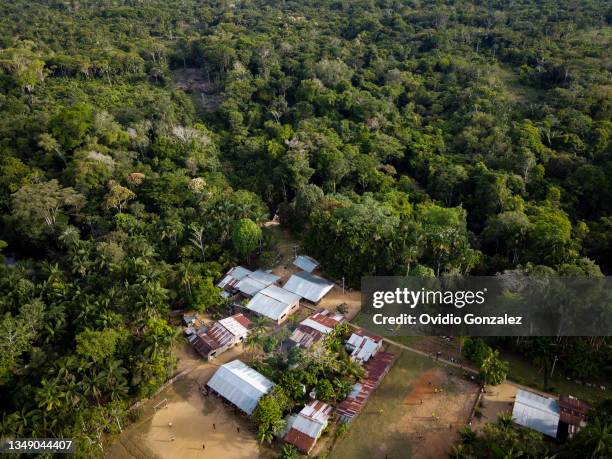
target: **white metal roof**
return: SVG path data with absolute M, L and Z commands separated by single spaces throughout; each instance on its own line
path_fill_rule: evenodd
M 302 271 L 291 276 L 283 288 L 292 292 L 314 303 L 319 302 L 333 287 L 333 283 L 318 276 Z
M 261 291 L 261 293 L 276 300 L 286 304 L 291 305 L 299 301 L 301 297 L 293 293 L 275 285 L 270 285 Z
M 217 285 L 218 287 L 223 288 L 227 286 L 234 287 L 236 283 L 241 280 L 245 277 L 252 273 L 251 271 L 241 266 L 237 266 L 232 268 L 227 272 L 225 276 Z
M 306 272 L 311 273 L 319 266 L 319 262 L 312 258 L 308 256 L 304 255 L 297 256 L 293 262 L 293 264 L 301 269 Z
M 560 416 L 560 410 L 557 400 L 550 398 L 544 397 L 534 393 L 519 389 L 517 393 L 512 414 L 512 419 L 518 424 L 532 429 L 551 437 L 556 438 L 558 425 Z
M 332 328 L 320 323 L 310 318 L 306 318 L 305 320 L 300 323 L 300 325 L 303 325 L 314 329 L 322 333 L 327 334 L 334 329 Z
M 246 336 L 248 333 L 248 329 L 234 318 L 234 315 L 217 321 L 225 328 L 235 337 Z
M 257 280 L 247 276 L 238 282 L 235 287 L 241 292 L 249 296 L 253 296 L 258 292 L 266 287 L 266 284 L 262 283 Z
M 290 427 L 299 431 L 314 439 L 318 439 L 324 429 L 327 425 L 332 410 L 331 406 L 318 400 L 314 400 L 307 404 L 296 417 L 290 420 L 291 424 Z
M 257 293 L 247 304 L 247 308 L 259 314 L 276 321 L 292 307 L 295 303 L 299 302 L 300 297 L 277 286 L 271 285 Z
M 368 336 L 360 335 L 353 333 L 347 342 L 348 345 L 352 348 L 351 357 L 352 358 L 361 362 L 366 362 L 381 348 L 381 341 L 378 342 Z
M 267 286 L 273 284 L 278 281 L 280 277 L 271 273 L 260 270 L 256 270 L 248 275 L 249 278 L 254 279 L 266 285 Z
M 220 395 L 228 400 L 247 414 L 251 414 L 257 405 L 260 398 L 267 393 L 275 385 L 271 381 L 239 360 L 235 360 L 221 366 L 209 381 L 207 385 Z

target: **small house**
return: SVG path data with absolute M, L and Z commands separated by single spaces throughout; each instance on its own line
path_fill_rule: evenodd
M 300 297 L 282 288 L 275 285 L 269 285 L 255 294 L 251 300 L 247 303 L 246 308 L 257 314 L 268 318 L 278 324 L 283 322 L 293 313 L 299 309 L 299 305 Z
M 345 321 L 344 315 L 325 309 L 321 309 L 302 321 L 293 332 L 289 339 L 290 346 L 297 346 L 305 349 L 310 347 L 318 342 L 322 340 L 322 338 L 333 330 L 335 326 Z
M 300 451 L 305 454 L 310 454 L 320 436 L 327 426 L 333 409 L 330 405 L 317 400 L 314 400 L 307 404 L 297 415 L 289 417 L 287 425 L 289 429 L 285 437 L 285 441 L 293 445 Z
M 268 272 L 260 270 L 252 271 L 240 266 L 238 266 L 229 270 L 223 278 L 216 286 L 224 290 L 220 293 L 224 297 L 230 297 L 240 293 L 248 297 L 252 297 L 261 290 L 279 281 L 280 277 Z
M 240 313 L 215 322 L 211 328 L 203 333 L 199 333 L 191 334 L 188 339 L 196 351 L 204 358 L 208 360 L 216 357 L 230 348 L 245 340 L 248 334 L 248 330 L 251 323 L 244 315 Z
M 560 410 L 560 416 L 559 429 L 563 431 L 563 435 L 570 439 L 574 437 L 578 431 L 586 426 L 588 413 L 591 409 L 588 404 L 570 395 L 561 395 L 558 402 Z
M 319 262 L 312 258 L 308 256 L 304 255 L 298 255 L 293 261 L 293 265 L 308 273 L 311 273 L 317 269 L 319 265 Z
M 383 340 L 382 336 L 370 335 L 362 329 L 356 329 L 347 341 L 346 346 L 352 360 L 363 365 L 367 362 L 382 348 Z
M 291 276 L 286 283 L 283 288 L 309 301 L 314 304 L 316 304 L 326 295 L 330 292 L 334 285 L 332 282 L 307 272 L 301 271 Z

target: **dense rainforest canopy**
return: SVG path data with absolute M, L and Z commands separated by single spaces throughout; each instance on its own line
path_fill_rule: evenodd
M 116 429 L 130 401 L 153 393 L 172 371 L 170 309 L 215 307 L 220 302 L 213 283 L 232 262 L 251 262 L 254 250 L 264 265 L 274 258 L 261 224 L 278 212 L 282 223 L 303 239 L 307 252 L 320 260 L 326 273 L 356 285 L 363 274 L 492 274 L 507 270 L 599 276 L 612 270 L 612 84 L 610 61 L 612 6 L 607 1 L 329 0 L 274 1 L 18 0 L 0 3 L 0 243 L 7 263 L 0 265 L 0 430 L 20 436 L 75 436 L 82 448 L 97 452 L 102 434 Z M 567 345 L 598 360 L 587 370 L 593 375 L 609 364 L 610 343 Z

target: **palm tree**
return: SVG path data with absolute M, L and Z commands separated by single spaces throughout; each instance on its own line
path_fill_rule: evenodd
M 602 422 L 600 418 L 597 417 L 585 428 L 584 433 L 580 435 L 582 448 L 581 449 L 587 457 L 594 459 L 602 457 L 609 457 L 612 452 L 612 425 Z
M 504 430 L 508 430 L 513 424 L 512 414 L 507 412 L 500 412 L 502 413 L 498 413 L 498 423 Z
M 178 265 L 179 283 L 184 286 L 190 298 L 192 295 L 191 284 L 195 278 L 194 273 L 193 263 L 189 260 L 183 262 Z
M 47 411 L 51 411 L 57 409 L 61 409 L 62 405 L 62 401 L 66 397 L 57 380 L 51 380 L 43 379 L 41 382 L 41 386 L 38 390 L 36 396 L 39 408 L 43 408 Z
M 260 316 L 256 316 L 252 321 L 252 323 L 250 329 L 250 334 L 253 335 L 260 335 L 264 332 L 266 327 L 270 324 L 270 320 L 264 317 Z
M 100 375 L 105 382 L 106 387 L 106 391 L 110 396 L 110 398 L 114 400 L 122 398 L 126 395 L 128 390 L 127 383 L 125 376 L 128 372 L 126 369 L 121 366 L 121 360 L 110 360 L 108 363 L 106 368 L 100 372 Z

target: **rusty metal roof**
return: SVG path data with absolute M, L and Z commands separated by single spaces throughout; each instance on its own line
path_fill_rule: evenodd
M 333 409 L 330 405 L 320 401 L 316 400 L 310 402 L 301 410 L 299 414 L 291 419 L 290 424 L 290 428 L 284 440 L 293 444 L 304 453 L 308 453 L 313 447 L 323 431 L 326 427 Z
M 354 385 L 353 390 L 346 399 L 337 406 L 336 413 L 342 418 L 347 421 L 352 420 L 361 410 L 366 403 L 370 395 L 378 386 L 391 367 L 395 358 L 394 354 L 387 352 L 379 352 L 363 366 L 366 371 L 366 376 L 358 383 Z
M 572 396 L 561 395 L 558 402 L 560 409 L 560 420 L 568 424 L 580 427 L 587 421 L 588 413 L 591 408 L 588 404 Z
M 230 269 L 223 278 L 217 285 L 220 288 L 235 288 L 236 284 L 245 277 L 253 272 L 241 266 L 237 266 Z
M 194 339 L 190 339 L 190 341 L 196 351 L 206 358 L 210 352 L 233 343 L 238 337 L 246 337 L 250 323 L 248 319 L 241 314 L 236 314 L 227 318 L 221 320 L 214 323 L 212 327 L 204 333 L 198 333 Z
M 328 333 L 332 331 L 335 326 L 345 321 L 344 316 L 329 310 L 321 309 L 310 316 L 301 322 L 291 335 L 290 340 L 299 346 L 305 348 L 309 348 L 313 344 L 319 341 Z

